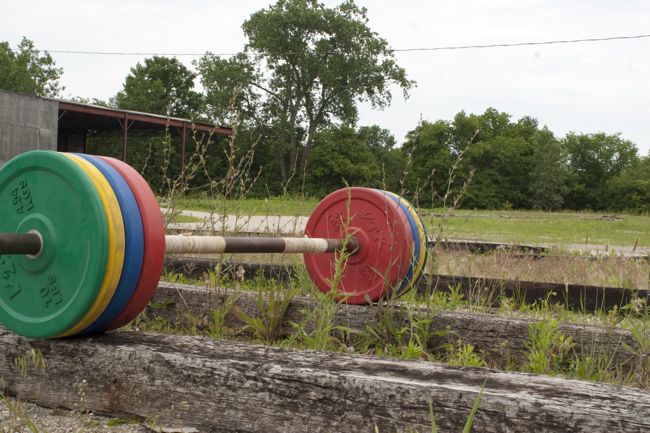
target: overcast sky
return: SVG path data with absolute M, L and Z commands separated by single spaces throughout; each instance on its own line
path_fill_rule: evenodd
M 362 106 L 360 124 L 377 124 L 392 130 L 400 143 L 406 132 L 414 128 L 420 117 L 427 120 L 451 119 L 459 110 L 479 114 L 490 106 L 511 114 L 515 119 L 528 114 L 560 136 L 569 131 L 619 133 L 637 144 L 641 155 L 649 155 L 650 140 L 650 39 L 526 47 L 396 53 L 398 62 L 418 84 L 406 101 L 395 91 L 393 105 L 381 112 Z M 245 42 L 241 29 L 242 22 L 253 12 L 269 5 L 270 1 L 248 0 L 172 0 L 52 1 L 23 0 L 4 7 L 0 17 L 0 41 L 8 41 L 14 48 L 23 35 L 33 40 L 39 49 L 126 52 L 231 53 L 241 50 Z M 357 0 L 357 4 L 367 7 L 371 28 L 387 39 L 393 48 L 410 48 L 650 34 L 650 2 L 641 0 L 399 0 Z M 63 70 L 64 95 L 107 99 L 120 89 L 129 70 L 143 56 L 52 54 Z M 179 57 L 188 67 L 196 57 Z M 324 1 L 330 6 L 338 1 Z

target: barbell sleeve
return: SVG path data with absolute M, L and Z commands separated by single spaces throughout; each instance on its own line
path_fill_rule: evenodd
M 38 255 L 41 250 L 42 244 L 41 236 L 34 232 L 28 233 L 4 233 L 0 234 L 0 255 L 7 254 L 7 255 L 14 254 Z

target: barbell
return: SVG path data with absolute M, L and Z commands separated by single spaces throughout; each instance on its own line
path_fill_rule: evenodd
M 355 304 L 375 302 L 392 294 L 401 294 L 413 286 L 422 275 L 427 256 L 425 228 L 415 209 L 404 198 L 386 191 L 357 187 L 344 188 L 330 194 L 318 204 L 308 219 L 304 238 L 241 237 L 165 235 L 163 219 L 154 194 L 142 176 L 125 162 L 106 157 L 36 150 L 20 154 L 0 168 L 0 323 L 16 333 L 32 338 L 51 338 L 98 333 L 118 328 L 130 322 L 144 309 L 155 292 L 163 267 L 165 254 L 200 253 L 302 253 L 309 276 L 318 288 L 344 302 Z

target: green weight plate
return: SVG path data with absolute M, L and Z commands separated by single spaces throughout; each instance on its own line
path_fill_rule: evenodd
M 0 168 L 0 232 L 26 233 L 32 231 L 38 232 L 43 240 L 43 248 L 36 257 L 13 255 L 0 255 L 0 323 L 20 335 L 37 338 L 47 338 L 59 335 L 70 329 L 82 319 L 95 302 L 104 279 L 109 249 L 108 227 L 104 207 L 94 186 L 79 166 L 61 154 L 48 151 L 32 151 L 19 155 Z

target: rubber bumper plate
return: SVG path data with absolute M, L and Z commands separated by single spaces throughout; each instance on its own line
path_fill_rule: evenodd
M 104 311 L 97 320 L 80 333 L 88 334 L 100 331 L 119 316 L 130 300 L 134 292 L 141 272 L 144 249 L 144 238 L 142 222 L 137 202 L 129 186 L 120 174 L 107 162 L 95 156 L 80 154 L 76 155 L 85 159 L 95 166 L 107 180 L 114 192 L 119 204 L 124 225 L 125 239 L 125 247 L 124 264 L 119 282 L 112 299 Z
M 159 206 L 151 189 L 143 177 L 134 169 L 127 164 L 116 159 L 105 157 L 99 157 L 110 164 L 122 176 L 129 186 L 137 202 L 142 220 L 144 237 L 144 253 L 141 272 L 133 295 L 120 315 L 104 329 L 109 330 L 118 328 L 130 322 L 146 307 L 156 290 L 164 264 L 165 246 L 165 238 L 164 225 Z
M 344 299 L 347 303 L 356 304 L 374 302 L 390 294 L 392 290 L 399 286 L 405 277 L 412 262 L 413 238 L 408 220 L 395 201 L 380 191 L 367 188 L 352 187 L 335 191 L 323 199 L 317 206 L 307 221 L 305 235 L 314 238 L 342 238 L 353 235 L 359 242 L 359 250 L 341 264 L 343 271 L 338 279 L 336 272 L 336 264 L 340 257 L 339 253 L 303 254 L 307 270 L 317 287 L 325 293 L 335 290 L 337 299 Z
M 65 332 L 81 321 L 95 302 L 103 282 L 109 250 L 108 227 L 104 207 L 99 195 L 81 167 L 61 154 L 55 152 L 38 150 L 24 153 L 7 162 L 0 170 L 0 231 L 20 233 L 37 232 L 43 240 L 42 250 L 36 257 L 12 255 L 0 256 L 0 322 L 17 334 L 37 338 L 49 338 Z

